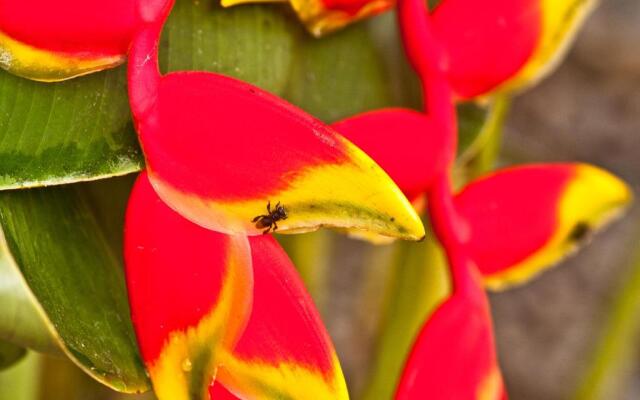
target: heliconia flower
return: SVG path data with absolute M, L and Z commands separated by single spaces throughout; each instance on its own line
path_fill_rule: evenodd
M 256 235 L 272 229 L 279 232 L 312 230 L 324 226 L 369 230 L 384 235 L 417 240 L 424 237 L 424 229 L 420 220 L 402 193 L 382 169 L 363 152 L 328 126 L 275 96 L 249 84 L 217 74 L 200 72 L 183 72 L 160 75 L 157 66 L 157 42 L 161 26 L 151 26 L 137 37 L 130 53 L 129 70 L 129 89 L 131 105 L 151 182 L 160 197 L 172 208 L 193 222 L 223 233 Z M 279 204 L 286 211 L 278 217 L 265 219 Z
M 370 16 L 378 14 L 392 8 L 395 2 L 394 0 L 289 0 L 292 7 L 309 32 L 318 37 L 343 27 L 348 24 Z M 282 0 L 221 0 L 221 4 L 226 7 L 240 4 L 249 3 L 276 2 Z
M 448 73 L 452 87 L 459 97 L 471 98 L 495 91 L 516 90 L 534 83 L 546 74 L 559 62 L 582 23 L 596 4 L 597 0 L 493 0 L 478 2 L 463 0 L 446 0 L 441 2 L 433 12 L 432 21 L 434 32 L 445 48 L 448 56 Z
M 521 166 L 498 171 L 467 185 L 455 198 L 455 204 L 459 214 L 468 222 L 471 234 L 468 245 L 471 256 L 484 276 L 487 286 L 493 289 L 499 289 L 528 280 L 532 276 L 553 265 L 577 248 L 589 234 L 619 214 L 632 199 L 630 188 L 618 178 L 603 170 L 586 164 L 567 163 L 563 164 L 538 164 Z
M 488 300 L 483 289 L 480 275 L 472 264 L 466 264 L 460 271 L 452 273 L 454 290 L 452 294 L 428 319 L 416 340 L 403 372 L 395 398 L 399 400 L 434 399 L 503 400 L 507 398 L 495 351 L 494 337 Z
M 254 277 L 254 293 L 252 313 L 244 333 L 231 353 L 226 356 L 216 380 L 241 399 L 306 399 L 333 400 L 348 399 L 347 389 L 337 357 L 312 301 L 288 256 L 271 235 L 250 238 L 253 259 Z M 213 394 L 211 399 L 218 399 Z
M 138 179 L 130 197 L 125 228 L 125 249 L 126 275 L 134 326 L 140 348 L 157 396 L 161 400 L 206 399 L 212 382 L 226 387 L 211 390 L 226 392 L 230 399 L 237 393 L 239 398 L 282 399 L 285 393 L 290 399 L 348 399 L 346 387 L 334 349 L 312 302 L 288 257 L 274 239 L 267 235 L 248 239 L 243 235 L 230 236 L 210 231 L 188 221 L 165 205 L 152 188 L 147 175 L 144 171 Z
M 337 131 L 362 149 L 382 167 L 402 190 L 409 200 L 413 202 L 428 190 L 434 178 L 452 164 L 454 156 L 455 138 L 444 135 L 442 127 L 428 115 L 410 109 L 391 108 L 366 112 L 347 118 L 332 125 Z
M 108 1 L 92 0 L 65 0 L 57 1 L 35 0 L 5 0 L 0 3 L 0 67 L 20 76 L 41 81 L 58 81 L 113 67 L 123 63 L 135 30 L 145 21 L 155 20 L 174 0 L 112 0 Z
M 245 236 L 230 236 L 207 230 L 188 221 L 170 209 L 157 197 L 144 171 L 139 177 L 131 194 L 126 217 L 124 250 L 126 265 L 126 275 L 132 318 L 142 356 L 152 381 L 156 394 L 161 400 L 168 399 L 177 400 L 195 398 L 206 398 L 207 388 L 218 367 L 222 350 L 232 348 L 245 327 L 251 310 L 253 286 L 251 255 L 248 241 Z

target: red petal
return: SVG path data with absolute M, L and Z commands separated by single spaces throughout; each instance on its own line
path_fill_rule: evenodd
M 540 38 L 542 26 L 541 5 L 539 0 L 491 0 L 485 1 L 445 0 L 436 8 L 432 19 L 434 31 L 446 48 L 449 60 L 448 72 L 453 88 L 460 97 L 469 98 L 484 94 L 516 74 L 532 55 Z
M 172 0 L 158 0 L 146 1 L 140 5 L 138 0 L 115 0 L 109 1 L 81 0 L 48 1 L 42 0 L 0 1 L 0 66 L 19 75 L 34 79 L 47 81 L 64 79 L 117 65 L 123 61 L 135 31 L 141 24 L 144 18 L 156 18 L 158 14 L 166 11 Z
M 475 261 L 490 287 L 497 288 L 524 281 L 542 270 L 551 266 L 573 250 L 588 232 L 608 221 L 613 214 L 617 214 L 631 199 L 630 189 L 618 178 L 600 169 L 583 164 L 538 164 L 505 169 L 471 183 L 455 199 L 455 204 L 460 213 L 468 222 L 471 229 L 469 248 Z
M 455 144 L 445 138 L 443 127 L 426 115 L 413 110 L 405 109 L 386 109 L 367 112 L 354 116 L 333 124 L 335 129 L 363 150 L 383 168 L 400 188 L 411 202 L 427 191 L 433 179 L 447 167 L 452 161 L 454 152 L 453 148 Z
M 474 267 L 468 264 L 466 284 L 455 282 L 461 289 L 456 289 L 451 297 L 442 304 L 428 320 L 417 339 L 402 376 L 396 396 L 397 400 L 436 399 L 463 399 L 494 400 L 505 399 L 506 395 L 496 357 L 491 319 L 487 298 Z
M 246 323 L 251 305 L 252 273 L 248 242 L 245 237 L 228 236 L 204 229 L 186 220 L 167 207 L 154 192 L 145 173 L 141 173 L 131 195 L 126 219 L 125 242 L 126 275 L 133 323 L 144 360 L 159 399 L 183 399 L 199 381 L 203 391 L 214 374 L 221 348 L 232 348 Z
M 348 399 L 344 380 L 335 352 L 316 309 L 302 282 L 286 254 L 271 236 L 250 237 L 254 269 L 254 305 L 250 319 L 245 331 L 231 355 L 220 369 L 218 376 L 220 382 L 241 398 L 278 399 Z
M 152 184 L 162 199 L 171 207 L 190 220 L 207 228 L 226 233 L 261 234 L 267 227 L 254 220 L 267 213 L 267 204 L 274 206 L 279 202 L 286 210 L 287 218 L 276 221 L 279 231 L 311 230 L 323 226 L 345 227 L 370 230 L 380 234 L 417 240 L 425 236 L 422 224 L 409 203 L 389 177 L 363 152 L 323 123 L 282 100 L 252 85 L 217 74 L 198 72 L 172 73 L 162 77 L 158 74 L 153 46 L 158 34 L 151 30 L 140 34 L 131 53 L 129 74 L 131 103 Z

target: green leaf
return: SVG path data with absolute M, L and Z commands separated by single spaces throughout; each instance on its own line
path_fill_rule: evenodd
M 25 349 L 8 342 L 0 341 L 0 370 L 4 369 L 12 365 L 18 361 L 23 358 L 26 353 Z
M 16 77 L 5 71 L 0 71 L 0 188 L 6 189 L 58 184 L 101 178 L 128 173 L 140 169 L 142 162 L 129 114 L 124 66 L 116 69 L 58 83 L 39 83 Z
M 127 392 L 138 392 L 148 388 L 148 381 L 139 356 L 130 320 L 119 243 L 113 243 L 117 238 L 106 230 L 101 222 L 100 205 L 90 204 L 91 188 L 86 184 L 60 187 L 0 192 L 0 223 L 3 237 L 0 243 L 2 285 L 0 289 L 0 303 L 4 309 L 0 319 L 0 337 L 16 343 L 47 350 L 57 347 L 94 378 L 115 389 Z M 125 199 L 112 196 L 104 199 L 104 204 L 112 203 L 115 213 L 121 213 Z M 115 216 L 110 217 L 122 222 L 123 215 Z M 130 180 L 125 180 L 124 185 L 130 185 Z

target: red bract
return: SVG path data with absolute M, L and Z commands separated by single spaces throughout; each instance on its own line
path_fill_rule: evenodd
M 607 221 L 611 215 L 619 212 L 631 199 L 629 188 L 616 177 L 597 168 L 581 164 L 544 165 L 528 166 L 498 172 L 487 178 L 471 183 L 457 196 L 453 194 L 449 177 L 452 157 L 456 146 L 452 88 L 458 91 L 470 89 L 469 95 L 475 95 L 504 81 L 516 68 L 506 63 L 491 71 L 499 74 L 469 81 L 478 87 L 464 86 L 464 80 L 485 62 L 472 60 L 479 54 L 457 43 L 441 42 L 422 0 L 401 0 L 398 5 L 401 31 L 408 57 L 422 80 L 428 114 L 423 120 L 431 123 L 407 123 L 406 114 L 383 110 L 368 115 L 384 116 L 384 126 L 394 126 L 412 131 L 399 134 L 402 138 L 421 138 L 408 142 L 400 141 L 391 146 L 384 146 L 361 131 L 372 118 L 366 115 L 354 118 L 341 126 L 365 151 L 370 152 L 393 177 L 397 178 L 401 188 L 413 197 L 426 193 L 431 224 L 446 253 L 449 262 L 453 286 L 452 294 L 427 321 L 414 346 L 397 391 L 397 399 L 436 398 L 485 399 L 498 400 L 506 397 L 495 353 L 489 307 L 482 286 L 482 277 L 492 287 L 497 288 L 522 281 L 555 262 L 574 247 L 588 230 Z M 417 143 L 439 143 L 441 147 L 423 150 L 434 157 L 431 163 L 419 158 L 420 151 L 412 147 Z M 516 2 L 493 9 L 487 8 L 486 13 L 515 11 L 510 7 L 527 2 Z M 437 12 L 447 15 L 449 8 L 463 3 L 452 0 L 442 4 Z M 452 54 L 459 57 L 458 61 L 470 57 L 470 61 L 457 65 L 451 61 Z M 466 67 L 470 68 L 458 77 L 451 71 Z M 484 15 L 481 6 L 476 15 L 481 20 Z M 471 28 L 487 29 L 477 24 Z M 491 34 L 490 30 L 477 35 Z
M 533 53 L 540 37 L 542 17 L 539 0 L 496 0 L 486 1 L 444 0 L 436 9 L 433 15 L 433 30 L 446 50 L 447 58 L 447 73 L 452 87 L 459 96 L 469 98 L 485 93 L 512 76 L 522 67 Z
M 311 299 L 291 262 L 284 251 L 272 237 L 268 236 L 250 237 L 255 280 L 252 312 L 246 329 L 219 372 L 218 380 L 230 390 L 241 398 L 252 399 L 284 398 L 299 399 L 348 399 L 346 387 L 334 349 Z
M 157 65 L 157 45 L 161 24 L 151 24 L 137 35 L 130 54 L 129 71 L 129 89 L 131 106 L 144 153 L 151 182 L 160 196 L 170 207 L 197 224 L 224 233 L 262 234 L 265 229 L 254 221 L 255 217 L 267 213 L 267 205 L 280 203 L 286 209 L 286 217 L 277 221 L 278 231 L 304 231 L 326 226 L 368 230 L 384 235 L 418 240 L 424 236 L 424 229 L 418 217 L 393 181 L 364 153 L 325 124 L 280 99 L 246 83 L 217 74 L 200 72 L 181 72 L 160 76 Z
M 497 363 L 489 305 L 478 273 L 472 264 L 460 265 L 461 270 L 452 274 L 454 292 L 430 317 L 418 336 L 411 354 L 405 366 L 406 371 L 398 387 L 395 399 L 402 400 L 427 399 L 462 399 L 495 400 L 506 399 L 505 389 Z
M 446 54 L 443 60 L 451 86 L 458 97 L 469 98 L 489 94 L 495 91 L 514 91 L 533 84 L 551 71 L 562 57 L 581 24 L 596 4 L 596 0 L 490 0 L 486 1 L 446 0 L 441 2 L 433 12 L 433 34 L 437 36 Z M 420 54 L 432 54 L 427 49 Z
M 123 62 L 134 33 L 143 22 L 154 20 L 171 4 L 173 0 L 153 0 L 149 1 L 129 0 L 100 1 L 94 0 L 65 0 L 61 1 L 27 0 L 14 1 L 4 0 L 0 2 L 0 66 L 18 75 L 35 80 L 52 81 L 66 79 L 115 66 Z
M 289 0 L 290 4 L 310 33 L 316 36 L 320 36 L 329 33 L 355 21 L 383 12 L 393 7 L 395 0 Z M 246 3 L 252 3 L 257 1 L 255 0 L 222 0 L 221 4 L 226 7 Z M 280 0 L 257 0 L 259 1 L 276 2 Z
M 233 393 L 240 393 L 243 398 L 278 399 L 285 395 L 294 398 L 347 399 L 346 387 L 334 350 L 310 298 L 285 253 L 270 236 L 262 236 L 248 240 L 246 236 L 229 236 L 209 231 L 190 222 L 166 206 L 151 187 L 146 174 L 142 172 L 130 197 L 125 233 L 126 274 L 133 320 L 139 344 L 157 396 L 162 399 L 206 398 L 208 384 L 216 379 Z
M 453 149 L 455 145 L 451 139 L 442 134 L 443 127 L 427 115 L 413 110 L 403 109 L 385 109 L 365 113 L 343 120 L 331 125 L 339 132 L 369 154 L 389 175 L 402 190 L 407 197 L 412 202 L 427 191 L 436 176 L 447 168 L 453 160 Z

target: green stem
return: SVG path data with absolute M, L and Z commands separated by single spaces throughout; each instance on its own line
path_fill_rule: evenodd
M 462 170 L 463 177 L 457 181 L 467 182 L 494 169 L 502 145 L 503 131 L 504 124 L 510 108 L 511 98 L 507 95 L 502 94 L 494 97 L 490 106 L 489 114 L 473 144 L 459 157 L 457 170 Z
M 9 368 L 0 372 L 0 399 L 23 400 L 36 400 L 38 397 L 38 384 L 40 373 L 40 356 L 30 351 L 21 361 Z
M 450 290 L 449 275 L 442 252 L 433 240 L 427 240 L 419 243 L 403 242 L 395 244 L 395 257 L 391 264 L 384 311 L 382 316 L 380 332 L 375 349 L 373 368 L 366 383 L 364 393 L 360 398 L 367 400 L 389 399 L 393 396 L 405 362 L 416 336 L 427 317 L 448 294 Z
M 640 250 L 635 257 L 627 276 L 625 276 L 613 302 L 599 340 L 591 357 L 586 371 L 583 375 L 576 393 L 572 398 L 576 400 L 588 400 L 621 398 L 619 391 L 623 383 L 625 369 L 634 361 L 638 348 L 638 339 L 640 335 L 640 320 L 636 317 L 640 311 Z
M 329 266 L 333 245 L 333 239 L 330 232 L 323 230 L 310 233 L 297 235 L 277 235 L 279 241 L 283 246 L 299 272 L 321 315 L 326 316 L 327 297 L 328 292 Z

